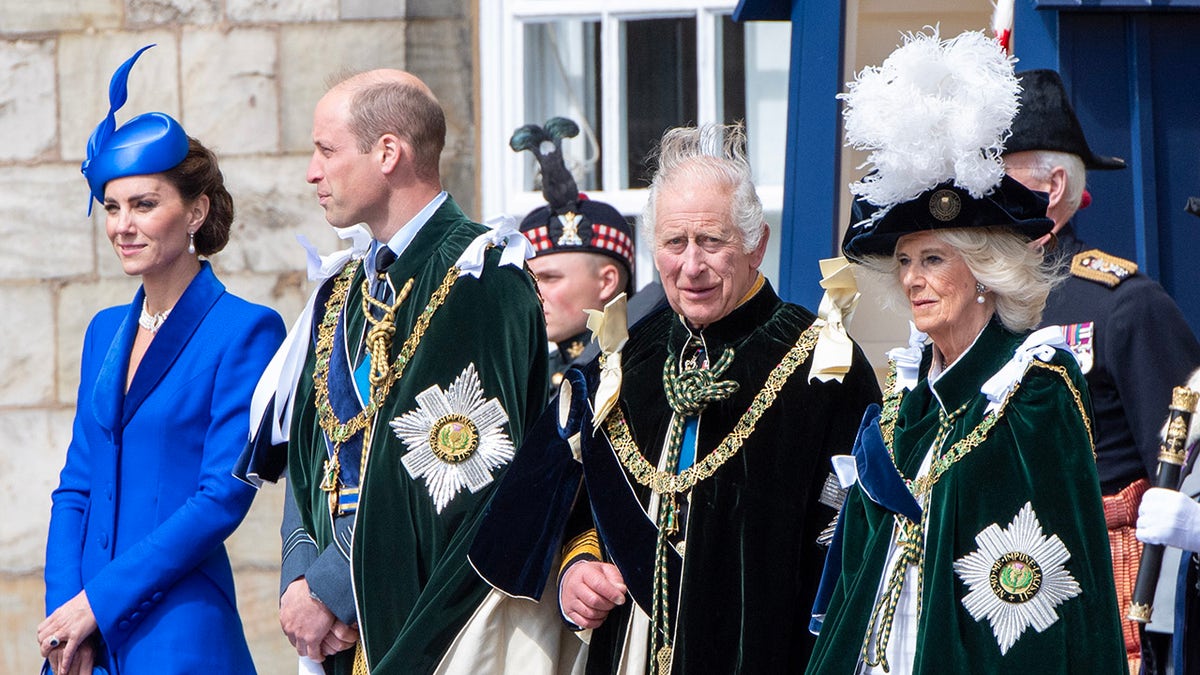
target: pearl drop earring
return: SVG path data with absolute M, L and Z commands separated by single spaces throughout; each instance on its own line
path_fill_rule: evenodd
M 190 254 L 195 254 L 196 252 L 194 241 L 194 232 L 190 231 L 188 233 L 189 237 L 188 252 Z
M 977 293 L 976 301 L 978 304 L 982 304 L 985 302 L 985 298 L 983 294 L 986 292 L 987 288 L 980 282 L 976 282 L 975 289 Z

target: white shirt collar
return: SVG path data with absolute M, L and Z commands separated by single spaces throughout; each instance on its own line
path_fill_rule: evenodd
M 447 199 L 448 195 L 446 191 L 441 191 L 420 211 L 403 226 L 386 244 L 399 258 L 424 226 Z M 366 263 L 369 269 L 374 269 L 376 253 L 379 245 L 377 241 L 369 253 Z

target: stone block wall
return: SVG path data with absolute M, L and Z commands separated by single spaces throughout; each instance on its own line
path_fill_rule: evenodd
M 276 308 L 290 325 L 310 291 L 304 272 L 304 254 L 294 237 L 301 233 L 327 251 L 339 245 L 304 178 L 311 147 L 311 112 L 330 75 L 383 66 L 409 69 L 427 81 L 447 110 L 449 136 L 442 166 L 446 186 L 468 213 L 477 217 L 472 28 L 474 2 L 463 0 L 0 0 L 0 196 L 0 365 L 0 514 L 0 640 L 0 673 L 33 673 L 41 665 L 33 632 L 43 616 L 42 570 L 50 501 L 70 438 L 83 333 L 92 315 L 102 307 L 129 302 L 138 281 L 124 276 L 105 234 L 101 209 L 87 217 L 88 190 L 79 170 L 87 138 L 107 110 L 107 85 L 113 69 L 143 44 L 159 45 L 142 56 L 131 77 L 129 101 L 118 115 L 118 122 L 150 109 L 166 112 L 218 153 L 237 211 L 231 243 L 212 260 L 219 276 L 233 293 Z M 244 524 L 230 540 L 242 616 L 260 674 L 295 673 L 295 653 L 279 630 L 277 617 L 278 525 L 283 486 L 264 488 Z

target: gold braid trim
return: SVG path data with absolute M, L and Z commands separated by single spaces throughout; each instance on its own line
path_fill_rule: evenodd
M 391 388 L 402 376 L 426 331 L 434 314 L 444 302 L 451 288 L 459 277 L 459 268 L 453 265 L 447 272 L 439 287 L 434 291 L 392 364 L 377 383 L 373 376 L 368 405 L 355 416 L 343 423 L 339 421 L 330 403 L 328 385 L 330 358 L 332 352 L 336 325 L 346 303 L 351 279 L 360 265 L 356 262 L 346 266 L 336 280 L 318 331 L 314 377 L 315 403 L 321 428 L 335 444 L 340 444 L 368 426 L 389 394 Z M 368 449 L 364 445 L 363 456 L 364 465 Z M 411 284 L 405 284 L 405 296 Z M 372 331 L 379 329 L 377 324 Z
M 931 465 L 929 473 L 914 481 L 907 481 L 913 494 L 918 497 L 930 491 L 944 473 L 986 439 L 988 434 L 1003 414 L 1009 402 L 1021 386 L 1019 381 L 1006 396 L 998 409 L 984 416 L 983 420 L 965 437 L 954 444 L 949 451 L 937 457 Z M 1065 368 L 1058 365 L 1045 363 L 1037 359 L 1032 359 L 1029 366 L 1044 368 L 1057 374 L 1066 384 L 1074 399 L 1091 441 L 1092 437 L 1092 429 L 1079 392 L 1071 381 Z
M 597 531 L 594 527 L 572 538 L 563 548 L 562 561 L 560 568 L 560 575 L 573 561 L 582 556 L 586 556 L 599 561 L 603 560 Z
M 742 416 L 731 433 L 724 438 L 717 448 L 691 467 L 677 474 L 669 471 L 660 471 L 648 462 L 633 440 L 622 411 L 619 407 L 604 423 L 623 466 L 638 483 L 659 494 L 680 493 L 689 490 L 697 483 L 713 475 L 724 463 L 737 454 L 745 440 L 750 436 L 760 418 L 773 403 L 782 387 L 793 372 L 807 360 L 819 335 L 820 326 L 812 325 L 802 333 L 795 344 L 771 372 L 762 389 L 757 393 L 748 409 Z
M 905 391 L 896 387 L 897 370 L 895 360 L 890 360 L 884 388 L 885 393 L 879 422 L 881 434 L 889 451 L 891 453 L 894 430 Z
M 886 588 L 873 609 L 859 657 L 869 666 L 881 666 L 886 670 L 888 666 L 885 656 L 893 625 L 894 616 L 904 584 L 907 566 L 917 565 L 918 601 L 918 616 L 921 611 L 924 560 L 923 533 L 924 523 L 915 523 L 896 513 L 895 520 L 900 530 L 896 543 L 901 552 L 887 579 Z M 983 442 L 1005 411 L 1008 404 L 1021 385 L 1019 380 L 996 410 L 989 413 L 963 438 L 951 446 L 948 451 L 935 457 L 927 474 L 915 480 L 904 479 L 910 491 L 923 504 L 922 511 L 926 510 L 933 487 L 950 468 Z M 1043 362 L 1035 358 L 1030 361 L 1030 367 L 1039 367 L 1057 374 L 1067 386 L 1088 432 L 1090 443 L 1092 431 L 1080 394 L 1064 367 Z M 949 413 L 939 412 L 939 429 L 932 446 L 935 452 L 945 441 L 952 427 L 954 419 L 964 412 L 968 404 Z M 885 435 L 889 454 L 893 454 L 891 433 L 895 423 L 895 410 Z M 894 383 L 894 365 L 889 371 L 888 384 Z M 889 403 L 885 400 L 885 416 Z M 885 427 L 881 417 L 881 431 Z
M 1034 358 L 1030 363 L 1035 366 L 1049 370 L 1057 374 L 1066 385 L 1072 395 L 1081 419 L 1088 433 L 1089 441 L 1092 446 L 1092 450 L 1093 458 L 1095 458 L 1094 436 L 1090 418 L 1083 403 L 1081 395 L 1079 391 L 1075 386 L 1066 369 L 1062 366 L 1042 362 Z

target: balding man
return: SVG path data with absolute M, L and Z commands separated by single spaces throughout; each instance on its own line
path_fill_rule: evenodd
M 353 75 L 332 87 L 316 106 L 313 127 L 314 149 L 307 174 L 329 223 L 357 242 L 350 252 L 325 260 L 323 281 L 259 390 L 270 404 L 242 464 L 248 479 L 277 479 L 286 458 L 290 486 L 283 525 L 282 628 L 310 667 L 321 661 L 326 673 L 430 673 L 455 649 L 455 638 L 484 599 L 488 589 L 468 565 L 465 553 L 496 478 L 512 458 L 530 418 L 543 407 L 547 374 L 546 333 L 534 285 L 521 256 L 503 256 L 504 237 L 469 220 L 441 187 L 438 163 L 445 139 L 444 112 L 426 85 L 406 71 L 380 70 Z M 347 229 L 364 223 L 371 236 L 351 237 Z

